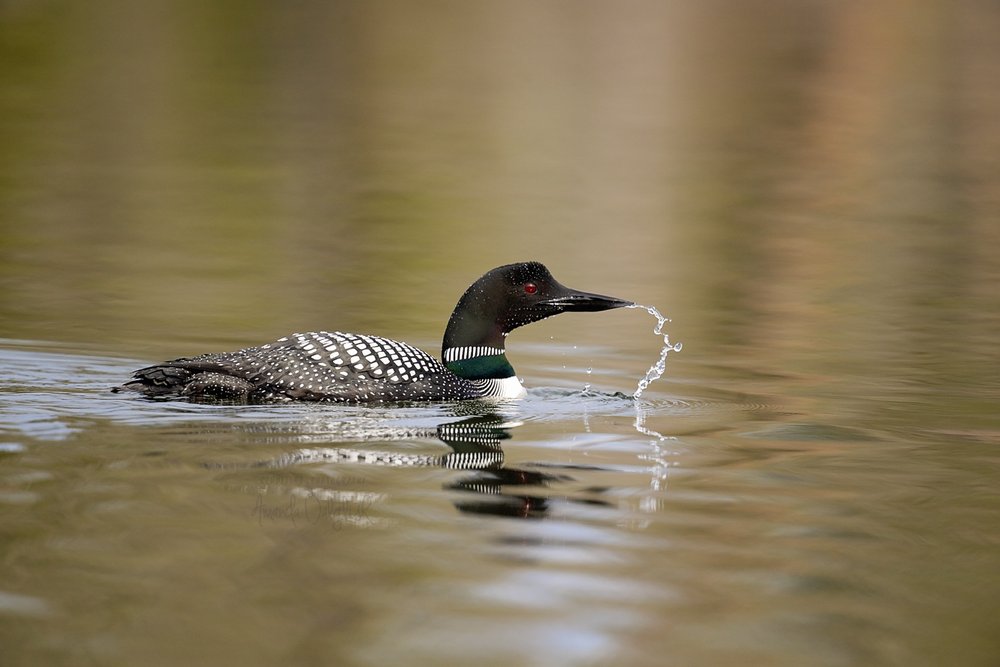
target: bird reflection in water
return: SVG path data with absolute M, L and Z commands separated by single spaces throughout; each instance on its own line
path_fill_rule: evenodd
M 438 467 L 467 471 L 468 475 L 445 485 L 445 490 L 458 492 L 466 497 L 453 501 L 457 509 L 465 513 L 522 518 L 543 518 L 555 501 L 607 506 L 611 503 L 593 498 L 594 489 L 586 499 L 563 494 L 555 495 L 545 492 L 555 483 L 573 482 L 573 477 L 522 468 L 505 467 L 504 453 L 501 443 L 511 438 L 511 430 L 520 424 L 498 414 L 488 412 L 472 415 L 457 421 L 438 425 L 434 430 L 426 429 L 422 434 L 408 428 L 404 437 L 435 437 L 450 447 L 451 451 L 442 455 L 427 455 L 330 447 L 304 448 L 263 463 L 261 467 L 278 468 L 304 464 L 332 462 L 402 467 Z M 379 430 L 380 439 L 387 439 L 385 430 Z
M 496 414 L 487 414 L 439 426 L 438 437 L 456 451 L 452 456 L 471 455 L 467 448 L 494 448 L 499 454 L 499 459 L 488 466 L 451 466 L 472 470 L 472 474 L 447 485 L 445 489 L 472 494 L 467 498 L 454 502 L 459 511 L 476 514 L 522 518 L 539 518 L 544 516 L 550 508 L 550 497 L 543 494 L 535 494 L 524 492 L 531 487 L 543 489 L 553 482 L 571 481 L 570 477 L 517 468 L 507 468 L 503 466 L 503 453 L 499 442 L 511 437 L 510 430 L 511 426 Z

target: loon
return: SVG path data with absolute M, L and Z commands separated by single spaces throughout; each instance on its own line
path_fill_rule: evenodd
M 326 331 L 292 334 L 270 343 L 227 353 L 212 353 L 169 361 L 135 371 L 132 379 L 113 391 L 137 391 L 149 397 L 181 397 L 197 399 L 261 402 L 288 400 L 352 403 L 433 401 L 523 397 L 526 393 L 505 355 L 504 340 L 513 329 L 567 311 L 601 311 L 633 305 L 630 301 L 571 289 L 559 284 L 543 264 L 533 261 L 500 266 L 485 273 L 464 292 L 451 315 L 444 334 L 441 361 L 408 344 L 376 336 Z

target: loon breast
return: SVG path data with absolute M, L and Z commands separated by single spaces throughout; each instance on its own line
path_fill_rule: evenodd
M 190 397 L 253 400 L 291 399 L 334 402 L 411 401 L 466 399 L 484 397 L 489 389 L 479 382 L 457 376 L 428 354 L 406 343 L 375 336 L 323 331 L 294 334 L 264 345 L 231 352 L 178 359 L 137 371 L 134 380 L 124 386 L 152 395 L 177 394 Z
M 484 381 L 486 389 L 484 397 L 501 398 L 521 398 L 528 395 L 521 381 L 515 376 L 511 377 Z

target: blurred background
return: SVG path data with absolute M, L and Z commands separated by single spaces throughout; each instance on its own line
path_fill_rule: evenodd
M 546 262 L 562 283 L 654 304 L 670 316 L 688 356 L 777 355 L 773 363 L 862 368 L 903 361 L 967 379 L 983 371 L 983 354 L 996 359 L 1000 214 L 1000 12 L 995 2 L 900 1 L 622 2 L 210 2 L 5 0 L 0 15 L 0 337 L 92 344 L 149 359 L 265 341 L 297 329 L 347 329 L 411 338 L 434 348 L 456 298 L 473 279 L 496 264 L 531 258 Z M 602 341 L 622 319 L 587 319 Z M 585 320 L 542 329 L 543 339 Z

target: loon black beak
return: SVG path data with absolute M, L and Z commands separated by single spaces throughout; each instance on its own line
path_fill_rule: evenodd
M 543 301 L 542 305 L 550 306 L 566 312 L 596 312 L 635 305 L 633 302 L 612 297 L 564 288 L 564 292 L 559 296 Z

